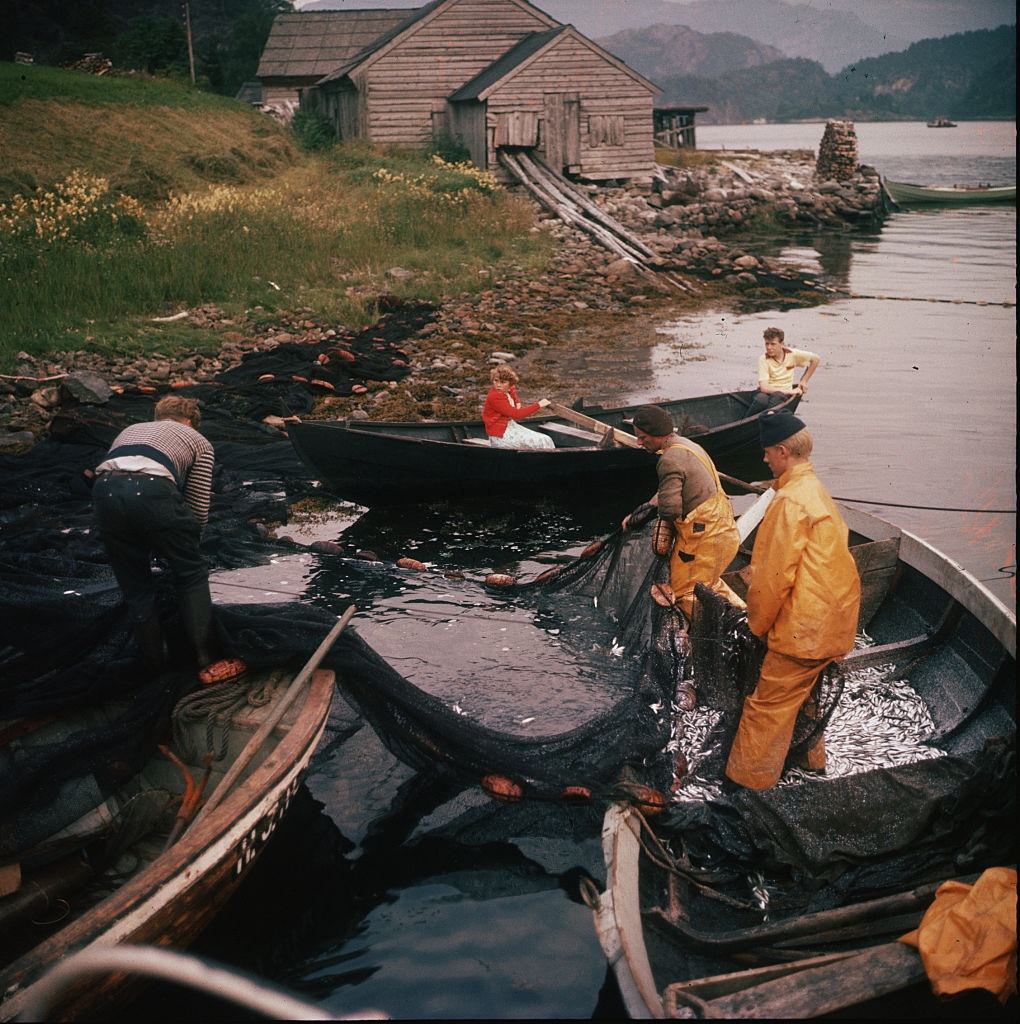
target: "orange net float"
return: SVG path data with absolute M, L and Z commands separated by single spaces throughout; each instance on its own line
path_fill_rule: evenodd
M 671 586 L 667 583 L 657 583 L 652 585 L 651 590 L 651 595 L 654 601 L 662 607 L 671 607 L 675 605 L 676 599 Z
M 153 394 L 157 393 L 158 389 L 156 387 L 149 385 L 138 385 L 137 388 L 138 391 L 144 394 Z
M 171 390 L 179 390 L 188 387 L 194 386 L 196 382 L 192 380 L 188 380 L 176 380 L 170 383 Z
M 240 658 L 229 658 L 217 661 L 203 668 L 198 674 L 198 680 L 204 687 L 233 681 L 244 675 L 247 670 L 247 664 Z
M 642 785 L 632 785 L 624 785 L 624 791 L 628 800 L 636 805 L 644 814 L 649 816 L 662 813 L 666 809 L 667 801 L 663 794 L 654 788 Z
M 563 566 L 558 566 L 546 570 L 537 576 L 533 582 L 537 584 L 543 583 L 555 578 L 561 574 Z
M 309 383 L 309 379 L 304 376 L 294 374 L 291 379 L 295 382 L 300 383 Z
M 591 790 L 584 786 L 574 785 L 570 785 L 563 787 L 560 793 L 560 798 L 566 800 L 571 800 L 586 801 L 592 798 Z
M 589 558 L 601 551 L 605 544 L 605 539 L 599 539 L 586 546 L 578 556 L 578 558 L 583 559 Z
M 512 576 L 507 574 L 493 573 L 485 577 L 484 583 L 490 586 L 512 586 L 518 581 Z
M 316 361 L 321 365 L 325 365 L 330 362 L 330 358 L 328 354 L 324 353 L 320 353 L 316 358 Z
M 659 556 L 668 555 L 672 551 L 676 536 L 674 524 L 669 521 L 661 518 L 655 520 L 652 531 L 652 547 L 655 554 Z
M 261 375 L 257 378 L 258 382 L 266 382 L 271 381 L 275 379 L 275 374 L 270 373 L 266 373 Z
M 329 391 L 335 391 L 335 387 L 331 382 L 321 379 L 314 378 L 309 381 L 310 385 L 320 387 Z
M 481 781 L 482 788 L 493 798 L 501 801 L 514 803 L 519 802 L 523 795 L 522 787 L 508 778 L 500 775 L 491 774 L 483 777 Z
M 443 572 L 444 578 L 454 580 L 461 580 L 466 579 L 466 575 L 462 572 L 458 570 L 448 570 Z
M 355 354 L 346 349 L 338 348 L 333 350 L 333 354 L 340 359 L 349 362 L 353 362 L 357 360 Z
M 408 557 L 403 557 L 398 559 L 395 564 L 399 567 L 419 571 L 423 571 L 427 569 L 427 566 L 419 560 Z
M 357 394 L 367 394 L 369 389 L 366 386 L 358 384 L 360 385 L 353 385 L 351 389 L 352 393 Z

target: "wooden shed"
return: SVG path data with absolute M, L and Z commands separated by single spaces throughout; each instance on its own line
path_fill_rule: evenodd
M 322 77 L 303 102 L 330 117 L 340 138 L 363 138 L 374 143 L 421 147 L 443 133 L 459 138 L 477 165 L 504 176 L 496 155 L 501 147 L 533 149 L 558 170 L 567 169 L 589 179 L 650 178 L 654 168 L 652 105 L 658 88 L 572 27 L 561 24 L 527 0 L 433 0 L 381 35 L 366 48 Z
M 268 104 L 299 100 L 301 90 L 315 84 L 324 76 L 364 50 L 382 35 L 407 19 L 409 10 L 381 9 L 293 12 L 278 15 L 274 21 L 255 75 L 262 84 L 262 102 Z
M 492 65 L 450 96 L 452 128 L 480 167 L 497 168 L 499 148 L 535 150 L 554 171 L 572 173 L 591 180 L 649 178 L 654 167 L 654 152 L 651 115 L 656 86 L 570 26 L 561 27 L 530 35 Z

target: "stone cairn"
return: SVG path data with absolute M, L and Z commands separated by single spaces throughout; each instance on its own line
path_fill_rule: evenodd
M 857 173 L 859 164 L 858 143 L 853 122 L 830 120 L 827 124 L 820 144 L 816 167 L 817 178 L 824 180 L 845 181 L 851 178 Z

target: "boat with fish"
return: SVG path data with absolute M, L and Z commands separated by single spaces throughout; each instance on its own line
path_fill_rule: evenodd
M 20 883 L 0 899 L 0 1020 L 13 1020 L 37 999 L 48 973 L 73 954 L 103 951 L 115 944 L 185 947 L 204 929 L 241 884 L 282 820 L 326 727 L 335 684 L 333 671 L 316 669 L 319 653 L 301 670 L 251 671 L 237 678 L 196 689 L 188 684 L 169 715 L 174 740 L 147 753 L 139 768 L 108 793 L 92 775 L 70 778 L 47 808 L 51 816 L 63 809 L 66 822 L 53 822 L 15 855 Z M 139 979 L 108 971 L 69 986 L 59 997 L 59 1020 L 101 1017 L 137 990 Z M 45 719 L 3 724 L 34 744 L 59 743 L 76 724 L 96 733 L 123 712 L 123 700 Z M 37 815 L 14 822 L 27 835 L 39 831 Z
M 490 447 L 482 421 L 394 422 L 359 420 L 297 422 L 288 425 L 288 436 L 301 458 L 322 483 L 343 498 L 371 506 L 451 498 L 521 494 L 527 488 L 581 493 L 610 485 L 616 489 L 647 488 L 653 477 L 653 456 L 606 438 L 605 427 L 633 436 L 626 423 L 639 406 L 605 408 L 580 402 L 570 409 L 557 405 L 554 414 L 529 417 L 526 425 L 551 437 L 556 447 L 551 450 L 515 450 Z M 758 391 L 739 391 L 660 403 L 670 412 L 679 432 L 696 440 L 722 469 L 742 470 L 749 460 L 760 461 L 757 418 L 748 411 Z M 800 402 L 797 394 L 778 407 L 794 410 Z
M 1002 186 L 983 185 L 965 186 L 961 185 L 945 186 L 930 185 L 926 186 L 883 178 L 883 185 L 888 195 L 895 203 L 906 206 L 917 205 L 949 205 L 953 206 L 1007 202 L 1016 202 L 1016 185 Z
M 842 663 L 843 686 L 825 729 L 827 775 L 788 766 L 777 788 L 759 793 L 724 784 L 721 775 L 743 695 L 723 710 L 695 669 L 698 708 L 675 711 L 671 744 L 673 801 L 663 815 L 643 813 L 630 804 L 615 803 L 605 815 L 602 837 L 606 872 L 605 892 L 588 891 L 599 937 L 630 1017 L 815 1017 L 882 998 L 930 999 L 918 952 L 895 940 L 915 928 L 942 880 L 1014 862 L 1015 762 L 1015 615 L 970 574 L 921 539 L 863 511 L 842 505 L 863 587 L 858 646 Z M 737 563 L 724 579 L 744 594 L 742 567 Z M 718 725 L 729 714 L 729 729 Z

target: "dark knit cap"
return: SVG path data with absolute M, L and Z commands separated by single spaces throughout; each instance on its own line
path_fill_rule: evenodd
M 671 417 L 667 411 L 656 405 L 645 405 L 638 408 L 630 422 L 645 433 L 655 437 L 665 436 L 674 432 L 675 426 Z
M 763 413 L 759 417 L 760 445 L 764 448 L 781 443 L 794 434 L 806 428 L 806 424 L 787 410 L 780 410 Z

